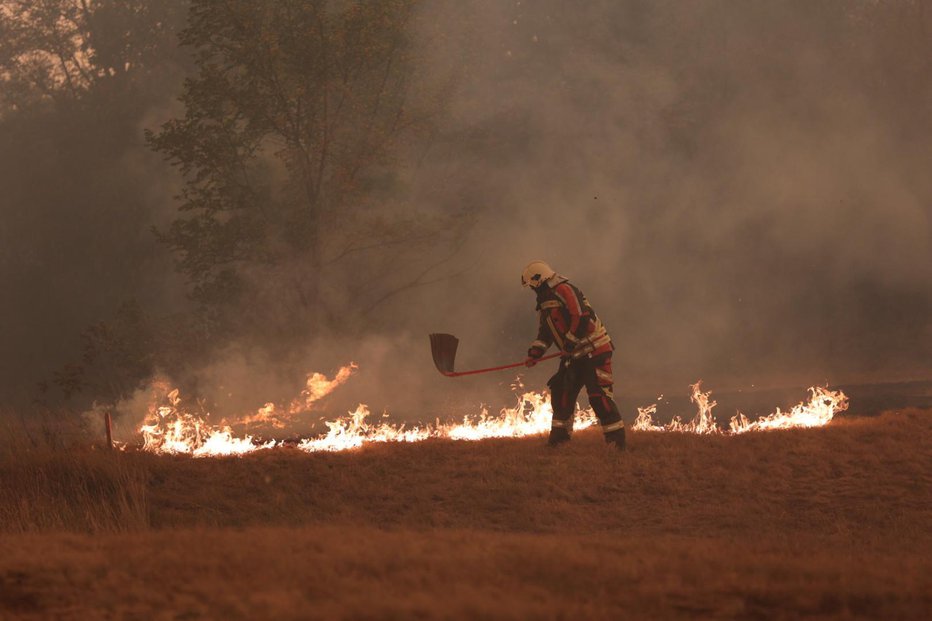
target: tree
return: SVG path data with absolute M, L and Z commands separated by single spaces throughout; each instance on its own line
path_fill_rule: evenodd
M 439 99 L 416 87 L 408 27 L 417 3 L 413 0 L 360 1 L 294 0 L 194 0 L 182 42 L 194 50 L 197 74 L 187 81 L 181 98 L 186 113 L 148 134 L 149 143 L 179 168 L 185 179 L 178 218 L 159 236 L 179 256 L 179 267 L 193 284 L 193 294 L 214 320 L 220 334 L 252 335 L 289 342 L 344 320 L 366 303 L 346 285 L 350 272 L 373 271 L 376 252 L 384 263 L 386 252 L 403 253 L 435 246 L 460 230 L 453 218 L 416 212 L 400 203 L 401 183 L 393 159 L 399 147 L 425 129 L 440 108 Z M 368 279 L 362 293 L 376 300 L 412 284 L 423 283 L 432 263 L 403 282 Z
M 139 109 L 131 104 L 150 99 L 152 91 L 164 86 L 159 74 L 174 72 L 181 63 L 174 45 L 175 29 L 186 9 L 185 2 L 131 0 L 0 0 L 0 99 L 4 112 L 23 111 L 44 103 L 71 104 L 90 96 L 98 103 L 105 99 L 115 109 L 114 97 L 132 113 Z

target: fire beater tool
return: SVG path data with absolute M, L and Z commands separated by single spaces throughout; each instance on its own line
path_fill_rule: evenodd
M 524 366 L 525 361 L 505 365 L 475 370 L 454 372 L 454 362 L 459 340 L 455 336 L 448 334 L 429 334 L 434 363 L 440 373 L 448 377 L 454 377 L 484 373 Z M 538 362 L 562 356 L 562 352 L 557 352 L 537 359 Z

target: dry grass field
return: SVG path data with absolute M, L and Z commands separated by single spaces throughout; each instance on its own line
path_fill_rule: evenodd
M 602 445 L 597 432 L 581 432 L 570 446 L 550 451 L 540 439 L 379 445 L 348 453 L 311 455 L 282 448 L 238 458 L 197 459 L 98 451 L 25 449 L 7 444 L 0 460 L 0 619 L 790 619 L 929 619 L 932 610 L 932 411 L 913 409 L 871 418 L 840 419 L 825 428 L 715 437 L 629 432 L 629 452 L 619 455 Z

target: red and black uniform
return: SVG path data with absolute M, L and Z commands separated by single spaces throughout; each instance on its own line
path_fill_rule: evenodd
M 536 288 L 539 325 L 537 338 L 531 345 L 527 355 L 533 359 L 540 358 L 551 344 L 555 344 L 563 353 L 559 370 L 549 381 L 553 413 L 550 441 L 552 445 L 569 440 L 578 393 L 584 385 L 587 389 L 590 404 L 599 420 L 607 441 L 624 446 L 624 425 L 613 397 L 613 381 L 611 361 L 614 346 L 605 328 L 581 291 L 562 277 L 555 276 Z

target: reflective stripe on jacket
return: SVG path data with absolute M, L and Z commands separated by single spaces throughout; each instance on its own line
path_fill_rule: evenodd
M 537 288 L 537 309 L 539 313 L 539 327 L 535 346 L 542 344 L 548 347 L 553 343 L 568 356 L 578 357 L 582 355 L 595 356 L 613 349 L 610 337 L 586 298 L 581 291 L 561 276 Z M 567 341 L 573 341 L 576 346 L 568 345 Z

